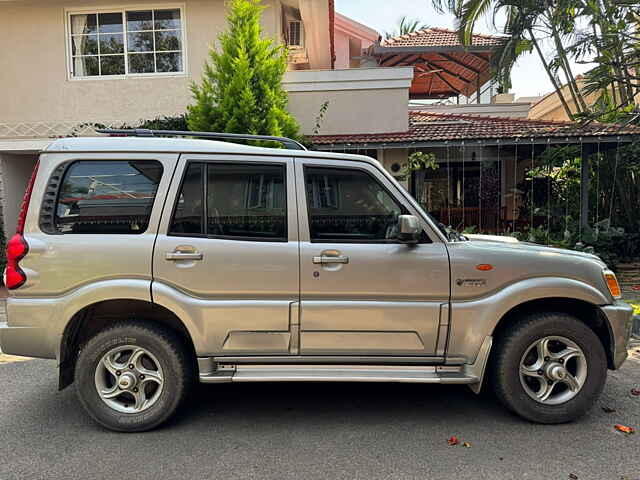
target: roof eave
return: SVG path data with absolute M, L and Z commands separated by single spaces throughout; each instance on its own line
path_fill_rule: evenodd
M 482 52 L 491 53 L 498 47 L 490 46 L 420 46 L 400 47 L 375 45 L 372 48 L 373 55 L 406 54 L 442 53 L 453 53 Z

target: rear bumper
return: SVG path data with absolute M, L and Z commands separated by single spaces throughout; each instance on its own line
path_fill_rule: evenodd
M 24 356 L 42 358 L 55 358 L 55 353 L 51 348 L 47 330 L 43 328 L 24 326 L 8 326 L 7 323 L 0 323 L 0 349 L 3 353 L 20 356 Z
M 618 369 L 624 362 L 629 354 L 627 350 L 633 322 L 633 308 L 628 304 L 618 300 L 615 304 L 600 307 L 608 322 L 610 329 L 612 341 L 612 349 L 613 369 Z

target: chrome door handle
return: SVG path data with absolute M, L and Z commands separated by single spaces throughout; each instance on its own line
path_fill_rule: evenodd
M 349 264 L 349 258 L 344 256 L 313 256 L 313 264 Z
M 167 252 L 165 258 L 169 261 L 192 260 L 203 260 L 203 254 L 199 252 Z

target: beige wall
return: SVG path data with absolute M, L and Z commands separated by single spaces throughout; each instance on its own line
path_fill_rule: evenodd
M 322 71 L 307 71 L 287 72 L 284 79 L 284 87 L 289 93 L 289 109 L 301 124 L 304 134 L 313 134 L 320 109 L 324 102 L 329 102 L 319 133 L 325 135 L 367 133 L 382 133 L 405 132 L 408 128 L 408 93 L 413 74 L 413 68 L 381 68 Z
M 23 0 L 0 3 L 0 44 L 2 48 L 0 55 L 0 123 L 45 122 L 134 122 L 159 116 L 183 113 L 190 100 L 189 82 L 199 78 L 208 53 L 208 46 L 225 27 L 224 0 L 185 0 L 181 2 L 154 0 L 119 1 L 115 0 L 57 0 L 39 1 Z M 133 7 L 146 6 L 184 5 L 187 56 L 186 61 L 186 75 L 127 78 L 74 80 L 68 79 L 65 28 L 65 9 Z M 263 26 L 266 35 L 277 38 L 281 36 L 280 0 L 264 0 L 268 7 L 263 16 Z

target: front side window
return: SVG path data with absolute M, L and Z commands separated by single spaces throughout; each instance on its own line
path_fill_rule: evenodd
M 305 179 L 311 240 L 319 242 L 388 242 L 395 241 L 397 237 L 398 216 L 406 212 L 376 179 L 364 171 L 352 169 L 336 169 L 320 167 L 306 167 L 305 172 Z
M 179 73 L 184 71 L 183 64 L 184 49 L 182 44 L 183 28 L 181 9 L 170 9 L 138 10 L 74 14 L 69 15 L 70 48 L 71 56 L 71 75 L 75 78 L 136 74 Z
M 72 164 L 66 171 L 57 196 L 54 219 L 55 232 L 66 234 L 143 234 L 147 229 L 156 193 L 163 171 L 162 165 L 156 161 L 79 161 Z
M 218 238 L 245 240 L 287 241 L 286 189 L 285 167 L 277 165 L 205 163 L 191 163 L 188 167 L 175 208 L 169 234 L 182 236 L 201 235 Z M 206 188 L 206 202 L 202 201 Z

